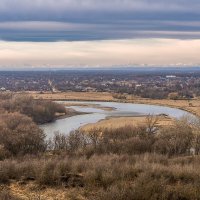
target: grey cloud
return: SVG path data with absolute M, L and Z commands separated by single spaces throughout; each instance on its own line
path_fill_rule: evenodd
M 198 0 L 114 0 L 33 0 L 0 0 L 0 39 L 4 40 L 31 41 L 48 41 L 67 40 L 71 41 L 78 40 L 90 40 L 115 39 L 149 37 L 164 37 L 186 39 L 195 38 L 199 38 L 200 26 L 200 1 Z
M 1 0 L 0 5 L 0 11 L 2 12 L 6 11 L 7 12 L 14 12 L 19 13 L 19 11 L 24 12 L 31 11 L 29 12 L 36 11 L 42 11 L 40 10 L 51 12 L 59 12 L 72 11 L 70 10 L 77 11 L 84 10 L 89 11 L 93 10 L 98 11 L 98 10 L 111 11 L 111 10 L 118 11 L 126 10 L 136 11 L 140 10 L 145 11 L 149 10 L 154 11 L 166 11 L 164 10 L 173 11 L 199 11 L 200 5 L 199 0 L 189 0 L 191 1 L 185 0 L 100 0 L 102 1 L 96 0 L 33 0 L 35 1 L 27 0 Z M 14 8 L 14 10 L 11 9 Z
M 149 21 L 141 20 L 120 20 L 118 21 L 110 21 L 104 24 L 95 24 L 87 23 L 89 24 L 79 23 L 49 22 L 26 22 L 0 22 L 0 40 L 26 41 L 57 41 L 66 40 L 70 41 L 91 40 L 120 39 L 133 38 L 150 38 L 154 37 L 167 38 L 176 38 L 183 39 L 200 38 L 200 22 L 176 21 L 163 21 L 153 20 Z
M 142 18 L 149 18 L 155 17 L 159 18 L 177 17 L 182 18 L 185 14 L 185 18 L 192 18 L 199 14 L 200 4 L 199 0 L 134 0 L 33 0 L 35 1 L 27 0 L 0 0 L 0 21 L 22 21 L 26 20 L 39 21 L 50 20 L 48 21 L 74 20 L 81 21 L 81 19 L 91 20 L 91 19 L 102 21 L 106 16 L 106 19 L 111 18 L 135 18 L 133 19 Z

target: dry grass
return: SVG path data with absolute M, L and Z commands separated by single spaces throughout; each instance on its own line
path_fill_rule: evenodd
M 76 200 L 85 200 L 85 198 L 83 196 L 83 189 L 77 188 L 72 188 L 56 187 L 52 188 L 48 187 L 49 188 L 43 187 L 38 187 L 34 182 L 30 182 L 25 185 L 21 184 L 17 182 L 14 182 L 10 184 L 9 189 L 13 195 L 21 200 Z
M 78 172 L 81 168 L 84 179 L 85 185 L 83 188 L 77 187 L 68 187 L 66 188 L 62 186 L 56 187 L 39 186 L 33 181 L 25 183 L 22 182 L 12 181 L 8 187 L 9 193 L 18 199 L 23 200 L 76 200 L 82 200 L 86 199 L 91 200 L 119 200 L 142 199 L 146 200 L 153 199 L 171 200 L 184 199 L 186 200 L 199 199 L 200 194 L 199 189 L 199 176 L 200 170 L 199 166 L 200 160 L 199 156 L 169 159 L 165 156 L 154 154 L 144 154 L 131 156 L 125 155 L 112 155 L 94 156 L 89 159 L 81 158 L 83 159 L 73 158 L 70 164 L 73 172 Z M 58 165 L 62 166 L 68 162 L 67 158 L 61 158 L 63 157 L 54 160 L 53 165 L 56 171 Z M 20 163 L 13 165 L 16 170 L 20 170 Z M 36 162 L 40 163 L 41 159 Z M 36 166 L 32 165 L 32 169 Z
M 113 101 L 114 99 L 110 93 L 90 92 L 66 92 L 64 93 L 53 93 L 55 94 L 49 93 L 40 94 L 38 93 L 31 93 L 34 98 L 36 99 L 40 99 L 40 98 L 44 99 L 53 100 L 72 100 L 95 101 Z
M 142 117 L 123 117 L 113 118 L 109 118 L 105 120 L 103 120 L 94 124 L 89 124 L 82 127 L 81 130 L 88 131 L 92 129 L 101 129 L 108 128 L 115 129 L 120 128 L 126 126 L 132 126 L 145 125 L 146 121 L 146 117 L 144 116 L 140 116 Z M 167 126 L 171 125 L 173 121 L 171 118 L 165 117 L 160 116 L 158 122 L 158 126 Z

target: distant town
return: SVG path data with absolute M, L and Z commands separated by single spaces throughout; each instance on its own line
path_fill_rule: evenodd
M 166 98 L 175 99 L 188 99 L 200 96 L 200 69 L 194 68 L 196 69 L 177 70 L 177 69 L 169 71 L 167 70 L 134 70 L 130 69 L 122 70 L 62 70 L 55 71 L 51 70 L 45 71 L 14 71 L 0 72 L 0 88 L 1 92 L 10 91 L 16 92 L 23 91 L 50 92 L 54 93 L 71 91 L 80 92 L 107 92 L 120 94 L 119 98 L 123 98 L 123 94 L 129 94 L 139 96 L 145 98 L 162 99 Z

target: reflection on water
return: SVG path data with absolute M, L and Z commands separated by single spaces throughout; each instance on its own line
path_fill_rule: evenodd
M 90 107 L 73 106 L 69 107 L 72 108 L 80 112 L 89 113 L 87 114 L 79 115 L 63 119 L 60 119 L 54 122 L 47 124 L 41 126 L 48 138 L 52 137 L 54 134 L 54 132 L 59 131 L 60 133 L 69 134 L 71 131 L 76 130 L 82 126 L 92 123 L 95 123 L 107 117 L 118 116 L 134 116 L 152 114 L 156 115 L 159 114 L 165 114 L 178 119 L 184 116 L 189 116 L 194 118 L 195 117 L 191 114 L 185 111 L 179 109 L 166 107 L 164 106 L 160 106 L 141 104 L 122 103 L 108 102 L 77 102 L 80 104 L 89 104 L 92 106 Z M 99 108 L 101 107 L 106 107 L 117 108 L 114 110 L 110 111 L 106 111 L 102 109 Z M 97 108 L 93 108 L 94 104 L 100 106 Z M 72 101 L 69 103 L 78 103 L 73 101 Z
M 92 114 L 79 115 L 63 119 L 60 119 L 54 122 L 43 125 L 41 127 L 44 131 L 48 138 L 51 138 L 54 134 L 54 132 L 58 131 L 61 133 L 68 134 L 72 131 L 76 130 L 82 126 L 83 126 L 89 123 L 95 123 L 101 120 L 106 118 L 106 114 L 94 113 Z

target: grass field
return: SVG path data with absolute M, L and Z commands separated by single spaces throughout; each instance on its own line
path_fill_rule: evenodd
M 87 131 L 88 131 L 95 128 L 98 129 L 110 128 L 113 129 L 120 128 L 126 126 L 133 126 L 144 125 L 146 122 L 146 117 L 144 116 L 140 116 L 142 117 L 123 117 L 111 118 L 104 120 L 101 121 L 94 124 L 89 124 L 82 127 L 82 130 Z M 160 126 L 166 126 L 172 124 L 172 122 L 173 120 L 167 117 L 162 117 L 161 115 L 159 118 L 158 116 L 158 121 L 157 125 Z
M 109 93 L 105 93 L 89 92 L 67 92 L 63 93 L 45 93 L 41 94 L 37 93 L 31 93 L 34 98 L 36 99 L 40 99 L 40 98 L 44 99 L 55 100 L 70 100 L 89 101 L 112 101 L 116 100 L 111 96 L 113 95 Z

